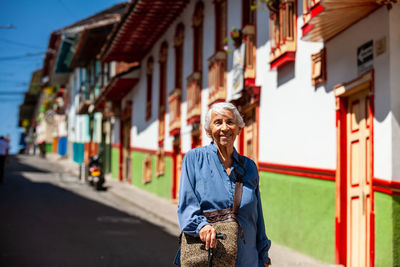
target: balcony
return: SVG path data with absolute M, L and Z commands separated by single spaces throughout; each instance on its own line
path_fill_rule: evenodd
M 304 0 L 303 11 L 303 25 L 305 25 L 309 23 L 311 19 L 317 15 L 322 12 L 323 9 L 321 5 L 320 4 L 320 0 Z
M 187 79 L 187 124 L 191 124 L 196 122 L 200 122 L 201 110 L 201 76 L 200 72 L 195 72 L 188 76 Z
M 296 0 L 282 0 L 279 6 L 279 10 L 275 13 L 271 12 L 270 17 L 270 35 L 271 47 L 270 56 L 269 60 L 271 69 L 282 66 L 287 63 L 295 61 L 295 57 L 297 42 L 297 27 L 296 18 L 297 20 L 296 11 Z
M 177 88 L 170 93 L 168 101 L 169 101 L 169 116 L 170 114 L 169 131 L 170 135 L 172 136 L 176 135 L 180 133 L 181 121 L 180 111 L 181 101 L 181 89 Z
M 246 25 L 242 30 L 243 37 L 243 41 L 245 44 L 245 66 L 244 75 L 245 83 L 248 83 L 250 81 L 251 84 L 254 84 L 254 82 L 256 75 L 255 57 L 256 53 L 255 34 L 255 26 L 253 25 Z
M 220 102 L 226 100 L 226 76 L 225 72 L 226 68 L 226 61 L 227 57 L 225 51 L 219 51 L 208 59 L 209 72 L 208 75 L 209 99 L 208 104 L 210 105 L 216 102 Z
M 84 100 L 80 102 L 77 112 L 77 114 L 81 115 L 86 114 L 92 113 L 90 112 L 93 110 L 89 110 L 89 108 L 92 104 L 92 101 L 90 100 Z

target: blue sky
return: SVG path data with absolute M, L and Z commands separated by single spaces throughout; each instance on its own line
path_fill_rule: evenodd
M 14 0 L 0 0 L 0 135 L 10 135 L 11 141 L 11 152 L 16 153 L 20 147 L 18 146 L 21 129 L 17 127 L 18 121 L 18 108 L 23 100 L 24 93 L 28 88 L 32 73 L 43 66 L 44 53 L 46 50 L 51 32 L 57 30 L 101 11 L 107 8 L 124 1 L 118 0 Z M 16 27 L 14 28 L 5 28 L 9 25 Z

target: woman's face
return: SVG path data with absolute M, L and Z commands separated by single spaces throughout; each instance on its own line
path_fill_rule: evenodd
M 233 112 L 229 110 L 224 110 L 223 114 L 219 114 L 212 111 L 211 117 L 210 128 L 210 132 L 208 132 L 208 136 L 212 138 L 215 143 L 219 146 L 233 147 L 233 145 L 237 135 L 239 135 L 241 130 L 236 121 Z

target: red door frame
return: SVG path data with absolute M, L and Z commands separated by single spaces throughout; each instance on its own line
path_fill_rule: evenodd
M 132 102 L 133 101 L 130 100 L 126 101 L 126 106 L 121 113 L 120 120 L 120 145 L 121 143 L 119 154 L 119 181 L 123 181 L 123 161 L 124 137 L 124 129 L 123 122 L 128 119 L 132 120 L 132 113 L 131 115 L 132 109 Z M 131 150 L 130 147 L 130 135 L 129 133 L 128 144 L 128 152 L 129 154 Z M 130 120 L 130 127 L 132 127 L 132 123 Z
M 334 90 L 336 99 L 336 118 L 337 140 L 337 159 L 336 182 L 336 204 L 335 227 L 335 263 L 345 265 L 347 260 L 347 187 L 347 133 L 346 129 L 347 109 L 347 102 L 348 96 L 352 94 L 352 89 L 369 82 L 370 93 L 369 98 L 369 108 L 368 112 L 371 119 L 370 132 L 370 144 L 371 146 L 369 167 L 371 175 L 370 179 L 371 183 L 370 187 L 371 197 L 370 226 L 370 259 L 371 267 L 374 267 L 375 251 L 375 224 L 374 201 L 374 192 L 372 187 L 374 152 L 373 132 L 374 110 L 374 71 L 372 70 L 352 81 L 335 86 Z
M 181 138 L 179 134 L 173 138 L 175 138 L 179 139 L 173 144 L 172 159 L 172 182 L 171 195 L 171 199 L 175 201 L 178 199 L 178 183 L 177 179 L 178 175 L 177 165 L 178 161 L 177 162 L 177 157 L 181 152 Z

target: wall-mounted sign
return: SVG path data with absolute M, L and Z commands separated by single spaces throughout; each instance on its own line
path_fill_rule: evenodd
M 373 67 L 373 51 L 374 53 L 373 46 L 373 40 L 372 40 L 365 43 L 357 48 L 357 59 L 358 75 L 360 75 L 365 72 L 371 70 Z

